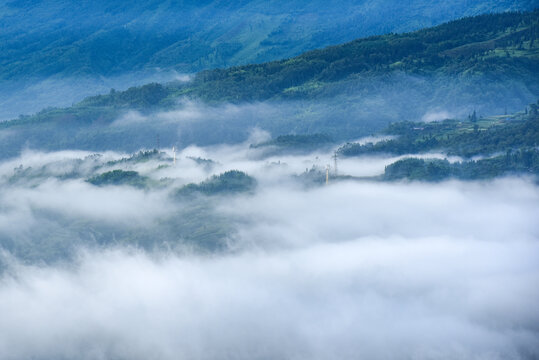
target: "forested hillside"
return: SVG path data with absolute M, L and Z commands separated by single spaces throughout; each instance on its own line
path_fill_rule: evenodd
M 341 158 L 361 156 L 387 156 L 404 155 L 405 157 L 386 167 L 382 180 L 410 180 L 439 181 L 451 178 L 468 180 L 487 179 L 511 175 L 539 176 L 539 101 L 532 104 L 523 111 L 513 114 L 479 119 L 474 112 L 466 119 L 455 120 L 449 119 L 440 122 L 426 123 L 401 122 L 390 125 L 383 133 L 393 137 L 376 143 L 369 142 L 364 144 L 349 143 L 339 148 L 337 152 Z M 461 161 L 451 162 L 447 159 L 420 158 L 429 154 L 441 153 L 447 156 L 459 156 Z
M 520 81 L 532 93 L 538 93 L 539 65 L 539 10 L 534 12 L 484 15 L 455 21 L 432 28 L 404 34 L 391 34 L 360 39 L 345 44 L 309 52 L 294 58 L 266 63 L 199 72 L 191 83 L 170 86 L 166 89 L 155 87 L 150 94 L 148 86 L 126 92 L 88 98 L 80 104 L 88 105 L 141 106 L 147 100 L 141 100 L 141 96 L 146 96 L 152 104 L 166 104 L 167 97 L 187 95 L 214 101 L 243 101 L 264 100 L 272 98 L 289 99 L 333 96 L 344 90 L 349 93 L 360 90 L 369 90 L 388 80 L 394 81 L 394 76 L 405 74 L 440 81 L 436 85 L 444 86 L 444 80 L 451 78 L 464 81 L 480 81 L 494 83 Z
M 155 136 L 161 133 L 161 144 L 167 146 L 175 144 L 205 144 L 244 141 L 253 127 L 266 130 L 275 135 L 324 133 L 336 140 L 348 140 L 376 132 L 391 122 L 410 120 L 414 121 L 439 112 L 444 116 L 463 117 L 477 110 L 478 116 L 518 111 L 539 98 L 539 11 L 477 16 L 406 34 L 391 34 L 360 39 L 341 45 L 313 51 L 287 60 L 201 72 L 190 82 L 155 83 L 88 98 L 72 107 L 63 109 L 46 109 L 33 116 L 24 116 L 0 125 L 5 140 L 2 144 L 4 157 L 15 153 L 23 146 L 51 149 L 70 147 L 96 150 L 109 148 L 136 151 L 139 147 L 155 147 Z M 54 139 L 48 134 L 54 130 Z
M 500 15 L 486 15 L 454 21 L 440 26 L 411 33 L 375 36 L 320 50 L 316 50 L 288 60 L 203 72 L 197 75 L 193 92 L 198 96 L 208 99 L 249 100 L 270 98 L 274 96 L 287 97 L 326 95 L 334 89 L 327 85 L 346 80 L 364 80 L 373 76 L 391 74 L 399 71 L 409 74 L 446 76 L 488 76 L 492 79 L 501 81 L 511 78 L 523 79 L 536 90 L 539 61 L 539 11 L 528 13 L 511 13 Z
M 169 81 L 201 70 L 269 61 L 286 58 L 329 45 L 339 44 L 361 37 L 386 33 L 410 31 L 435 25 L 451 20 L 491 12 L 533 10 L 535 0 L 453 0 L 448 2 L 381 0 L 369 1 L 363 0 L 307 1 L 303 0 L 277 1 L 248 0 L 236 1 L 214 0 L 159 0 L 139 1 L 117 0 L 78 1 L 70 0 L 35 0 L 29 1 L 11 0 L 0 3 L 0 121 L 34 113 L 47 106 L 69 106 L 88 96 L 106 92 L 111 88 L 122 90 L 154 81 L 160 82 Z
M 0 79 L 10 79 L 56 75 L 105 75 L 130 71 L 150 67 L 171 68 L 189 72 L 220 66 L 226 66 L 273 60 L 296 55 L 307 50 L 340 43 L 364 36 L 384 33 L 408 31 L 437 24 L 464 16 L 476 15 L 485 11 L 498 12 L 513 10 L 529 10 L 533 8 L 533 1 L 483 0 L 454 1 L 443 3 L 424 1 L 364 0 L 312 1 L 262 1 L 258 0 L 236 1 L 209 0 L 197 1 L 190 0 L 172 1 L 155 0 L 140 2 L 121 0 L 74 1 L 70 0 L 35 0 L 31 1 L 9 1 L 0 3 L 0 18 L 2 51 L 0 55 Z
M 534 148 L 539 146 L 539 123 L 538 102 L 530 104 L 530 108 L 515 114 L 478 119 L 474 112 L 467 120 L 459 119 L 447 119 L 443 121 L 430 123 L 418 122 L 401 122 L 392 124 L 382 133 L 395 137 L 381 142 L 364 144 L 354 143 L 348 143 L 339 149 L 339 153 L 344 156 L 359 156 L 369 154 L 389 154 L 396 155 L 425 153 L 435 151 L 442 151 L 450 155 L 455 155 L 469 158 L 479 155 L 490 155 L 522 148 Z

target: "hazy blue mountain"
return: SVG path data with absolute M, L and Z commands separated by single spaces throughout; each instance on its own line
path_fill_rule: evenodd
M 204 145 L 245 141 L 253 129 L 266 130 L 273 135 L 325 133 L 335 140 L 349 140 L 374 133 L 392 122 L 406 120 L 414 121 L 465 117 L 475 111 L 477 116 L 519 111 L 539 98 L 539 20 L 538 12 L 493 14 L 462 19 L 415 32 L 366 37 L 344 44 L 308 52 L 292 59 L 199 72 L 190 82 L 154 83 L 88 98 L 69 108 L 48 108 L 33 116 L 25 116 L 0 124 L 1 156 L 14 156 L 24 147 L 52 150 L 71 148 L 94 150 L 110 149 L 132 151 L 155 146 L 158 134 L 162 146 Z
M 122 0 L 73 1 L 59 0 L 41 1 L 13 1 L 4 3 L 1 10 L 0 23 L 3 29 L 0 38 L 3 50 L 0 58 L 2 66 L 0 76 L 4 79 L 32 76 L 48 76 L 58 74 L 95 74 L 106 75 L 152 67 L 170 68 L 190 72 L 207 68 L 266 61 L 293 56 L 305 51 L 370 35 L 414 30 L 461 17 L 487 12 L 531 9 L 534 1 L 472 0 L 437 2 L 430 1 L 360 0 L 315 1 L 293 0 L 263 1 L 259 0 L 229 1 L 216 0 L 188 1 L 151 1 L 137 2 Z
M 181 73 L 191 73 L 203 69 L 269 61 L 294 56 L 308 50 L 345 42 L 360 37 L 391 32 L 404 32 L 434 25 L 457 18 L 488 12 L 530 9 L 537 5 L 535 0 L 458 0 L 441 2 L 428 0 L 412 1 L 389 0 L 283 1 L 244 0 L 240 1 L 206 0 L 200 1 L 165 1 L 161 0 L 139 1 L 114 0 L 78 1 L 57 0 L 25 1 L 3 1 L 0 6 L 0 120 L 34 112 L 47 105 L 66 106 L 87 96 L 113 88 L 124 89 L 132 85 L 175 77 L 172 69 Z M 132 78 L 126 79 L 125 74 L 131 74 Z

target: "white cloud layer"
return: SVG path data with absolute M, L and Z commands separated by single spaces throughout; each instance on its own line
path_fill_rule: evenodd
M 491 359 L 524 358 L 528 355 L 537 355 L 537 325 L 539 317 L 535 309 L 539 292 L 533 285 L 537 280 L 538 244 L 521 241 L 495 243 L 437 237 L 411 239 L 393 238 L 365 238 L 343 243 L 321 244 L 285 252 L 251 253 L 219 258 L 170 258 L 151 260 L 145 255 L 114 252 L 85 255 L 76 270 L 20 268 L 16 278 L 4 278 L 0 288 L 0 307 L 3 317 L 0 327 L 0 355 L 5 359 L 50 358 L 65 359 L 166 359 L 189 358 L 211 359 L 234 358 L 400 358 L 487 358 Z
M 265 182 L 255 195 L 217 200 L 217 210 L 239 227 L 231 242 L 235 251 L 207 256 L 192 254 L 151 254 L 124 249 L 83 251 L 75 263 L 51 266 L 23 265 L 13 259 L 0 279 L 0 359 L 265 359 L 272 358 L 315 359 L 527 359 L 539 356 L 539 311 L 535 310 L 539 299 L 539 231 L 536 221 L 539 210 L 539 190 L 533 182 L 521 179 L 504 179 L 492 182 L 447 182 L 442 184 L 347 182 L 306 190 L 289 183 Z M 46 182 L 39 188 L 26 190 L 27 194 L 13 194 L 15 198 L 56 209 L 67 208 L 76 218 L 104 212 L 103 217 L 123 216 L 138 219 L 159 203 L 157 194 L 121 188 L 82 188 L 79 182 L 65 182 L 63 188 L 47 191 L 55 182 Z
M 445 110 L 431 110 L 426 113 L 422 116 L 421 121 L 426 122 L 430 122 L 443 121 L 443 120 L 455 118 L 455 115 Z

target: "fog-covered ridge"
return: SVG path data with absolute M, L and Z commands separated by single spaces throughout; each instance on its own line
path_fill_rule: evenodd
M 507 178 L 486 182 L 447 181 L 435 184 L 346 180 L 337 181 L 331 172 L 330 184 L 306 182 L 301 175 L 311 168 L 323 172 L 327 164 L 332 164 L 331 151 L 296 154 L 264 155 L 267 149 L 253 148 L 248 144 L 267 140 L 267 134 L 257 132 L 246 143 L 234 146 L 190 147 L 176 153 L 176 164 L 172 150 L 132 154 L 64 151 L 55 153 L 25 152 L 21 157 L 0 163 L 0 243 L 2 247 L 0 283 L 0 356 L 5 359 L 130 359 L 194 357 L 203 359 L 288 357 L 305 358 L 354 358 L 359 355 L 371 358 L 430 358 L 473 359 L 477 357 L 527 359 L 538 355 L 536 303 L 539 299 L 535 284 L 539 272 L 537 216 L 539 212 L 539 191 L 532 178 Z M 176 197 L 176 190 L 235 168 L 256 179 L 256 188 L 246 192 Z M 380 174 L 395 159 L 379 157 L 340 160 L 338 173 L 365 176 Z M 85 180 L 115 169 L 135 171 L 149 180 L 147 188 L 129 184 L 93 185 Z

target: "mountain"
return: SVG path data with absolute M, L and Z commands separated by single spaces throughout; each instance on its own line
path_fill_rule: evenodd
M 409 31 L 465 16 L 476 15 L 484 11 L 494 12 L 531 9 L 534 1 L 452 1 L 448 2 L 380 0 L 376 1 L 352 0 L 325 1 L 317 0 L 272 1 L 248 0 L 230 2 L 221 0 L 173 1 L 154 0 L 139 2 L 120 0 L 73 1 L 61 0 L 4 1 L 0 14 L 2 54 L 0 58 L 1 68 L 0 79 L 8 79 L 32 76 L 106 74 L 123 73 L 148 67 L 174 68 L 185 73 L 209 68 L 265 61 L 294 56 L 308 50 L 345 42 L 360 37 L 384 33 Z
M 135 150 L 156 145 L 155 136 L 160 134 L 162 146 L 244 141 L 253 128 L 263 129 L 275 135 L 289 134 L 325 133 L 337 140 L 347 140 L 378 131 L 392 121 L 418 120 L 425 116 L 463 117 L 474 111 L 485 115 L 519 110 L 539 98 L 539 10 L 534 12 L 494 14 L 466 18 L 415 32 L 367 37 L 343 44 L 309 52 L 293 58 L 272 62 L 199 72 L 192 81 L 148 85 L 88 98 L 72 107 L 63 109 L 47 109 L 33 116 L 24 117 L 1 124 L 2 148 L 4 155 L 17 153 L 22 146 L 50 149 L 70 148 Z
M 221 0 L 184 1 L 156 0 L 143 1 L 111 0 L 80 1 L 66 0 L 15 0 L 1 2 L 0 7 L 0 96 L 0 120 L 34 112 L 45 106 L 68 106 L 86 96 L 116 88 L 122 89 L 152 81 L 172 80 L 178 73 L 191 73 L 205 69 L 263 62 L 292 57 L 309 50 L 350 41 L 356 38 L 392 32 L 405 32 L 439 24 L 446 21 L 488 12 L 531 10 L 536 4 L 534 0 L 458 0 L 439 2 L 424 0 L 407 1 L 391 0 L 336 0 L 331 2 L 319 0 L 266 1 L 258 0 L 227 1 Z
M 363 38 L 345 44 L 308 52 L 295 58 L 262 64 L 202 72 L 196 76 L 194 83 L 190 90 L 197 96 L 210 100 L 262 100 L 274 97 L 287 98 L 325 95 L 333 89 L 335 84 L 381 75 L 401 72 L 411 75 L 484 76 L 499 80 L 511 78 L 526 81 L 527 87 L 534 87 L 537 74 L 539 26 L 539 11 L 527 13 L 508 13 L 500 15 L 483 15 L 451 22 L 437 27 L 404 34 L 393 34 Z

